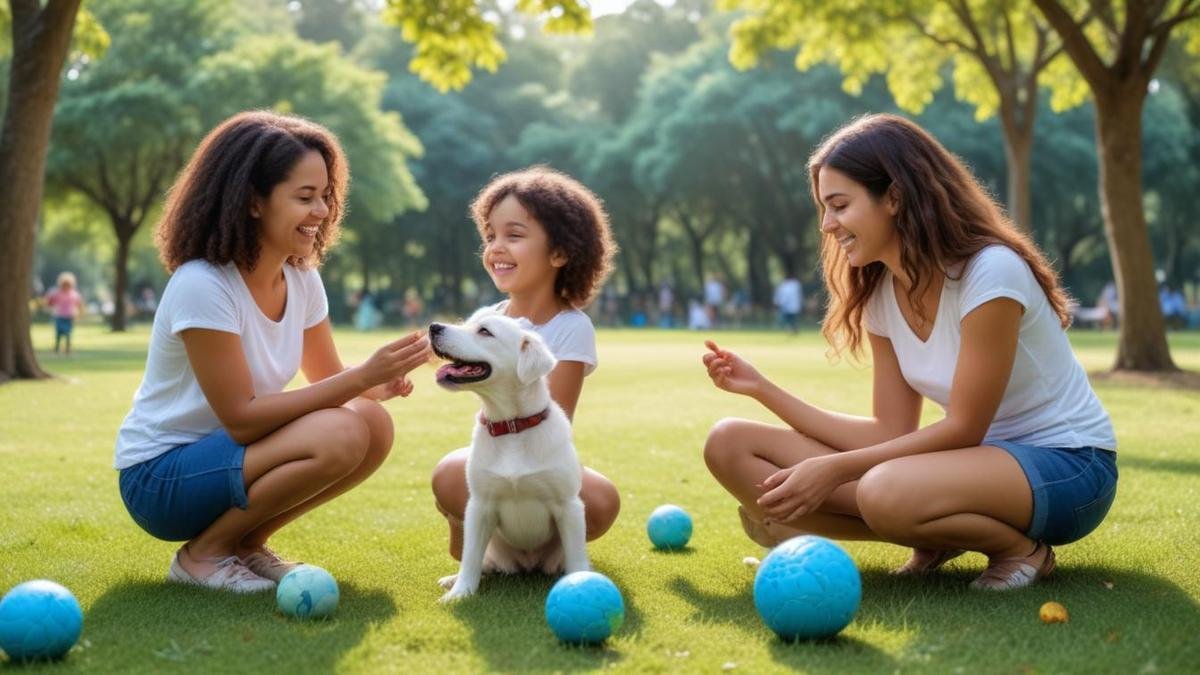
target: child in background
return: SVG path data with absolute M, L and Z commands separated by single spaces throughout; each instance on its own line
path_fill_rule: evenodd
M 471 213 L 483 242 L 481 260 L 497 289 L 509 297 L 493 307 L 507 316 L 525 319 L 543 338 L 559 362 L 549 376 L 550 394 L 572 420 L 585 379 L 597 366 L 594 326 L 582 310 L 595 296 L 611 268 L 615 247 L 601 202 L 590 190 L 568 176 L 545 167 L 534 167 L 496 177 L 481 191 L 472 204 Z M 437 507 L 450 522 L 450 554 L 456 559 L 462 559 L 462 520 L 468 496 L 465 471 L 468 448 L 461 448 L 443 458 L 433 472 L 432 485 Z M 621 504 L 614 484 L 598 472 L 584 467 L 581 497 L 585 505 L 588 541 L 601 536 L 614 522 Z
M 55 330 L 55 345 L 54 350 L 56 354 L 60 352 L 60 347 L 65 340 L 65 354 L 69 355 L 71 351 L 71 338 L 74 320 L 81 312 L 83 305 L 83 299 L 76 289 L 76 279 L 74 274 L 68 271 L 63 271 L 58 276 L 55 288 L 50 291 L 45 295 L 44 299 L 54 316 Z

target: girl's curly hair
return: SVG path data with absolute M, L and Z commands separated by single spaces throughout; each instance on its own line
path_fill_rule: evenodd
M 251 197 L 267 198 L 275 186 L 284 181 L 305 154 L 315 150 L 323 156 L 329 179 L 327 202 L 330 212 L 317 233 L 312 256 L 288 259 L 288 263 L 301 267 L 320 264 L 337 238 L 349 181 L 347 162 L 336 136 L 324 127 L 306 119 L 263 111 L 250 111 L 234 115 L 217 126 L 204 138 L 170 190 L 156 236 L 160 257 L 170 273 L 189 260 L 202 259 L 219 266 L 232 261 L 240 267 L 254 269 L 261 251 L 259 222 L 250 215 Z
M 580 308 L 590 303 L 613 268 L 613 259 L 617 250 L 601 200 L 580 182 L 549 167 L 539 165 L 495 177 L 481 191 L 472 203 L 470 212 L 482 237 L 491 212 L 507 196 L 512 195 L 546 229 L 550 251 L 560 251 L 568 261 L 558 272 L 555 283 L 555 292 L 573 307 Z

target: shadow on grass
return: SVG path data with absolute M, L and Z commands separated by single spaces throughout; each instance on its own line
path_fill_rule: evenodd
M 290 619 L 277 612 L 273 591 L 241 596 L 194 587 L 144 581 L 120 583 L 99 597 L 87 612 L 83 637 L 87 640 L 83 649 L 72 655 L 72 662 L 90 670 L 124 672 L 186 669 L 207 672 L 334 672 L 340 659 L 359 644 L 372 626 L 390 620 L 397 612 L 393 599 L 383 591 L 362 589 L 342 583 L 338 612 L 330 619 L 306 622 Z
M 624 656 L 615 644 L 617 640 L 635 639 L 641 633 L 642 621 L 640 612 L 630 604 L 630 597 L 625 596 L 625 620 L 610 641 L 594 646 L 577 646 L 561 643 L 554 636 L 544 618 L 545 600 L 557 577 L 535 574 L 505 576 L 491 575 L 484 577 L 478 594 L 454 604 L 451 611 L 472 631 L 471 644 L 486 662 L 488 671 L 539 673 L 588 671 L 607 667 L 621 662 Z M 629 587 L 627 581 L 602 569 L 597 571 L 607 575 L 620 589 Z

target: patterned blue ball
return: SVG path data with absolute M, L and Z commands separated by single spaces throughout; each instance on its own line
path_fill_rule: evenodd
M 291 617 L 303 619 L 327 618 L 334 613 L 338 605 L 340 594 L 337 582 L 328 571 L 313 565 L 300 565 L 285 575 L 278 583 L 276 595 L 277 605 L 281 612 Z
M 647 521 L 647 533 L 654 546 L 659 549 L 679 549 L 684 547 L 690 539 L 693 528 L 692 519 L 686 511 L 676 505 L 662 505 L 654 510 Z
M 0 601 L 0 647 L 14 662 L 59 658 L 65 655 L 77 641 L 82 631 L 83 614 L 79 603 L 70 591 L 57 583 L 46 580 L 35 580 L 20 584 L 9 591 Z
M 811 639 L 828 637 L 836 634 L 849 624 L 857 610 L 861 599 L 861 579 L 853 560 L 840 546 L 822 537 L 806 535 L 792 538 L 776 546 L 765 558 L 757 571 L 753 592 L 756 609 L 766 624 L 784 640 Z
M 622 597 L 616 585 L 604 575 L 589 571 L 581 571 L 564 576 L 552 588 L 545 603 L 545 617 L 556 637 L 565 642 L 577 644 L 589 644 L 602 642 L 620 627 L 624 620 L 624 605 Z

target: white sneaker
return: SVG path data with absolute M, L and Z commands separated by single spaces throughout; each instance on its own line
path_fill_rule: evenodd
M 275 582 L 257 575 L 252 572 L 234 555 L 216 561 L 216 571 L 203 578 L 196 578 L 184 568 L 179 561 L 179 551 L 173 559 L 166 577 L 168 581 L 239 593 L 252 593 L 268 591 L 275 587 Z
M 277 583 L 289 572 L 298 567 L 301 563 L 284 560 L 268 547 L 262 546 L 257 550 L 241 558 L 242 564 L 257 576 L 271 580 Z

